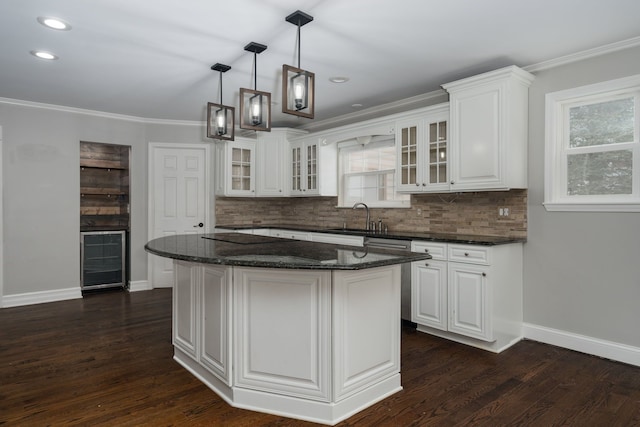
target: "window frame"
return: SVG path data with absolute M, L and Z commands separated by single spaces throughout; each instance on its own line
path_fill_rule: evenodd
M 640 212 L 640 75 L 633 76 L 560 91 L 547 94 L 545 98 L 545 168 L 544 207 L 548 211 L 605 212 Z M 569 148 L 569 109 L 576 106 L 596 104 L 617 99 L 621 99 L 634 97 L 634 136 L 632 142 Z M 586 195 L 567 195 L 568 177 L 567 163 L 569 155 L 604 152 L 611 152 L 621 150 L 632 150 L 632 194 Z
M 393 170 L 393 174 L 394 183 L 393 190 L 396 195 L 403 196 L 408 196 L 397 191 L 396 173 L 397 161 L 394 162 L 394 168 L 381 170 L 356 172 L 346 172 L 345 156 L 345 152 L 354 150 L 368 144 L 361 144 L 354 141 L 346 141 L 339 144 L 338 157 L 338 208 L 351 208 L 354 203 L 364 202 L 371 208 L 411 208 L 411 196 L 404 200 L 379 200 L 375 201 L 371 200 L 346 200 L 346 177 L 353 176 L 367 176 L 387 174 Z M 394 141 L 392 147 L 394 152 L 397 152 L 395 138 L 391 137 Z

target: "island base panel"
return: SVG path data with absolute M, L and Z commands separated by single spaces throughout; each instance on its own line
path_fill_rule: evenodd
M 236 387 L 229 387 L 209 372 L 188 355 L 178 348 L 174 348 L 174 359 L 182 366 L 222 398 L 225 402 L 234 407 L 328 425 L 334 425 L 402 390 L 400 374 L 396 374 L 336 403 L 315 401 Z

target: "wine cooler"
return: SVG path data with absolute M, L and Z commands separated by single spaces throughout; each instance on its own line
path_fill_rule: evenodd
M 126 231 L 93 231 L 91 232 L 81 232 L 81 284 L 82 290 L 86 290 L 113 287 L 126 287 Z

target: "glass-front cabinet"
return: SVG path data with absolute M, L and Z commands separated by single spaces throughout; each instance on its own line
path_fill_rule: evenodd
M 447 127 L 448 117 L 448 103 L 424 110 L 420 114 L 398 121 L 396 125 L 396 144 L 398 152 L 397 159 L 398 191 L 412 193 L 448 191 L 448 131 Z
M 308 195 L 317 195 L 318 191 L 318 144 L 315 142 L 298 141 L 291 144 L 291 187 L 290 189 L 291 195 L 303 196 Z
M 236 138 L 236 140 L 223 143 L 216 144 L 215 149 L 216 162 L 215 175 L 215 191 L 217 195 L 251 197 L 255 196 L 255 162 L 256 142 L 252 140 L 243 140 Z

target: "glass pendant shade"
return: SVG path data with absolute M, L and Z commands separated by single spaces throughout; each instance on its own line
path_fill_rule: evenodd
M 234 118 L 235 114 L 235 108 L 219 104 L 209 102 L 207 105 L 207 137 L 209 138 L 234 141 L 234 132 L 235 122 Z
M 271 131 L 271 93 L 254 90 L 244 88 L 240 88 L 240 118 L 241 116 L 240 128 L 245 129 L 249 129 L 259 131 Z
M 282 97 L 285 102 L 283 102 L 283 112 L 289 114 L 310 118 L 314 118 L 314 97 L 315 75 L 314 73 L 284 64 L 283 67 L 283 73 L 282 82 L 283 92 Z

